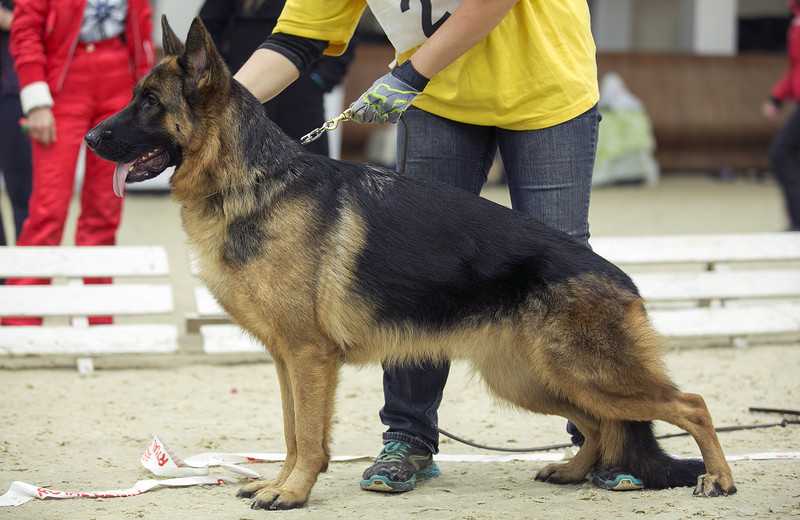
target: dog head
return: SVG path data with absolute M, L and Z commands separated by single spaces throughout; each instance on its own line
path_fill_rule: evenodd
M 171 166 L 176 166 L 175 177 L 192 174 L 181 171 L 180 167 L 187 155 L 202 153 L 203 142 L 211 124 L 224 105 L 230 89 L 232 77 L 202 22 L 196 17 L 189 31 L 185 46 L 175 35 L 164 16 L 162 20 L 164 57 L 135 87 L 132 100 L 124 109 L 100 123 L 85 135 L 86 144 L 100 156 L 116 163 L 113 185 L 115 193 L 121 197 L 126 183 L 140 182 L 157 176 Z

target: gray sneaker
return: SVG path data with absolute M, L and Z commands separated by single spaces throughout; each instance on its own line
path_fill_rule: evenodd
M 372 491 L 398 493 L 413 490 L 417 482 L 439 476 L 440 471 L 429 451 L 412 445 L 402 441 L 390 441 L 385 444 L 383 449 L 375 460 L 374 464 L 365 470 L 360 485 L 362 489 Z

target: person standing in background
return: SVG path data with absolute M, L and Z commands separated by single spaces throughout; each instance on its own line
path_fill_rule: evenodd
M 206 0 L 200 11 L 200 16 L 231 71 L 237 71 L 263 42 L 265 33 L 271 32 L 277 23 L 286 0 Z M 342 81 L 353 56 L 353 44 L 342 56 L 321 58 L 293 84 L 279 95 L 264 104 L 267 116 L 292 138 L 298 139 L 321 124 L 325 119 L 323 95 L 330 91 Z M 328 135 L 324 134 L 321 138 L 306 145 L 306 150 L 323 155 L 329 155 Z
M 789 220 L 789 231 L 800 231 L 800 109 L 796 108 L 773 140 L 769 153 L 770 166 L 782 189 Z M 771 120 L 777 120 L 784 102 L 800 100 L 800 0 L 791 0 L 789 5 L 794 15 L 789 29 L 787 41 L 789 60 L 789 66 L 785 74 L 774 86 L 769 99 L 763 104 L 762 111 L 764 116 Z
M 20 98 L 33 146 L 33 188 L 29 206 L 29 215 L 17 240 L 19 246 L 60 245 L 73 189 L 77 158 L 83 137 L 89 129 L 124 107 L 130 100 L 134 83 L 152 67 L 154 59 L 152 43 L 152 10 L 147 0 L 78 0 L 53 2 L 48 0 L 16 0 L 11 35 L 11 50 L 20 84 Z M 78 246 L 115 245 L 122 207 L 121 201 L 110 188 L 114 165 L 87 150 L 80 209 L 75 242 Z M 2 320 L 2 325 L 36 325 L 42 323 L 40 318 L 7 317 Z M 7 284 L 22 285 L 50 283 L 48 279 L 8 279 Z M 111 316 L 93 316 L 88 319 L 91 325 L 111 323 Z M 111 278 L 86 278 L 84 284 L 111 283 Z
M 28 213 L 28 202 L 31 192 L 31 150 L 29 141 L 23 132 L 19 122 L 22 117 L 22 112 L 19 96 L 19 86 L 9 49 L 10 30 L 13 17 L 13 3 L 9 0 L 0 0 L 0 168 L 11 204 L 15 237 L 19 237 L 24 222 Z M 0 246 L 5 246 L 9 242 L 6 238 L 0 213 Z

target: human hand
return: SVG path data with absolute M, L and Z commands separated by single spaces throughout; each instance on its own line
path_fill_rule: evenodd
M 361 123 L 382 123 L 386 122 L 395 123 L 421 92 L 394 75 L 390 72 L 375 81 L 371 87 L 354 102 L 350 106 L 353 121 Z
M 774 120 L 778 118 L 780 111 L 779 107 L 771 100 L 766 100 L 762 105 L 762 113 L 764 117 L 770 120 Z
M 56 141 L 56 133 L 55 120 L 50 107 L 38 107 L 31 110 L 27 117 L 27 123 L 29 135 L 35 140 L 44 145 L 48 145 Z

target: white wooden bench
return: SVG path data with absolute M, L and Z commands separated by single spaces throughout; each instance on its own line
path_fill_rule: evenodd
M 800 260 L 800 233 L 754 233 L 748 234 L 698 235 L 679 235 L 632 237 L 606 237 L 594 238 L 590 241 L 594 251 L 615 264 L 622 266 L 661 265 L 682 264 L 702 264 L 709 270 L 714 270 L 719 264 L 765 262 L 794 261 Z
M 755 234 L 651 236 L 645 237 L 604 237 L 591 239 L 592 246 L 595 251 L 631 274 L 650 310 L 650 315 L 659 332 L 674 342 L 695 341 L 706 343 L 738 343 L 760 337 L 765 340 L 800 337 L 800 233 L 761 233 Z M 187 327 L 190 332 L 201 332 L 208 352 L 251 351 L 259 347 L 248 340 L 243 340 L 239 329 L 230 325 L 228 317 L 205 287 L 196 287 L 195 294 L 197 312 L 187 317 Z M 679 267 L 696 267 L 689 271 L 677 271 Z
M 748 340 L 797 339 L 800 335 L 800 233 L 760 233 L 755 234 L 705 235 L 683 235 L 648 237 L 606 237 L 593 239 L 591 243 L 595 251 L 630 273 L 650 309 L 650 315 L 658 331 L 674 341 L 692 340 L 742 344 Z M 700 266 L 702 270 L 676 271 L 679 266 Z
M 64 354 L 84 356 L 100 354 L 167 353 L 177 351 L 177 327 L 173 324 L 148 323 L 88 326 L 87 315 L 131 316 L 172 314 L 174 307 L 171 286 L 167 283 L 116 283 L 108 285 L 82 285 L 81 277 L 145 278 L 166 277 L 169 273 L 167 255 L 162 247 L 110 247 L 0 247 L 0 278 L 34 277 L 41 278 L 67 279 L 67 285 L 0 286 L 0 316 L 69 317 L 71 325 L 20 326 L 0 327 L 0 355 Z

